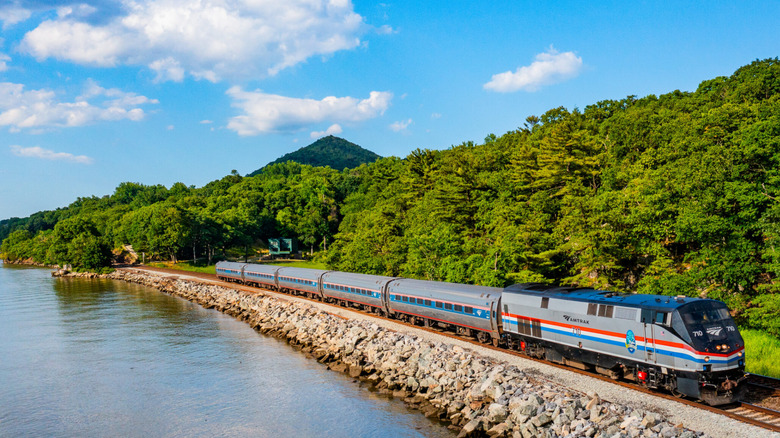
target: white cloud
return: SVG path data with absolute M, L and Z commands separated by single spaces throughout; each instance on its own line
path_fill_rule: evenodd
M 7 55 L 3 53 L 0 53 L 0 72 L 7 70 L 8 68 L 7 62 L 11 60 L 11 58 Z
M 26 20 L 31 17 L 31 11 L 23 8 L 15 4 L 10 5 L 0 6 L 0 19 L 3 23 L 2 29 L 6 29 L 10 26 Z
M 493 75 L 491 81 L 483 85 L 484 89 L 500 92 L 512 92 L 521 90 L 530 91 L 537 91 L 541 86 L 557 83 L 577 76 L 581 70 L 583 64 L 582 58 L 577 56 L 572 52 L 559 53 L 551 47 L 547 52 L 536 55 L 536 59 L 531 65 L 519 67 L 515 72 L 509 71 Z
M 367 28 L 349 0 L 288 0 L 284 2 L 255 0 L 124 0 L 121 14 L 102 24 L 93 24 L 82 19 L 89 11 L 72 12 L 71 8 L 61 8 L 59 17 L 42 22 L 39 26 L 26 34 L 20 46 L 21 50 L 40 59 L 54 58 L 89 65 L 107 67 L 121 64 L 146 66 L 156 73 L 157 80 L 181 81 L 186 74 L 214 82 L 223 77 L 255 78 L 264 75 L 271 75 L 318 55 L 326 56 L 338 51 L 352 49 L 360 45 L 359 35 Z
M 410 126 L 413 122 L 411 118 L 404 121 L 397 121 L 389 125 L 390 129 L 396 132 L 404 131 L 408 128 L 409 124 Z
M 338 124 L 333 124 L 328 128 L 324 131 L 316 131 L 311 133 L 310 136 L 313 139 L 315 139 L 330 135 L 337 135 L 343 133 L 342 127 Z
M 13 133 L 23 129 L 55 127 L 72 127 L 81 126 L 98 121 L 116 121 L 125 119 L 136 121 L 145 118 L 145 112 L 139 106 L 146 104 L 157 104 L 157 100 L 115 89 L 105 89 L 89 79 L 86 84 L 84 94 L 78 97 L 72 102 L 59 101 L 54 91 L 43 89 L 26 91 L 23 84 L 7 83 L 0 83 L 0 126 L 8 126 Z
M 56 152 L 36 146 L 37 147 L 27 147 L 27 148 L 17 145 L 12 145 L 10 148 L 13 154 L 20 157 L 33 158 L 55 161 L 65 161 L 84 164 L 91 164 L 95 161 L 88 156 L 82 155 L 77 156 L 69 153 L 61 152 Z
M 431 115 L 431 119 L 440 119 L 442 116 L 442 114 L 433 112 Z
M 167 58 L 154 61 L 148 67 L 156 72 L 155 82 L 163 82 L 169 80 L 176 82 L 182 82 L 185 75 L 185 70 L 183 69 L 178 61 L 171 57 L 167 57 Z
M 372 91 L 367 99 L 360 100 L 352 97 L 339 97 L 329 96 L 321 100 L 294 98 L 264 93 L 260 91 L 247 92 L 234 85 L 226 92 L 233 100 L 232 106 L 241 109 L 245 114 L 231 118 L 227 127 L 242 136 L 272 133 L 300 131 L 311 125 L 324 122 L 359 122 L 382 115 L 389 106 L 393 93 Z
M 213 122 L 213 121 L 205 119 L 199 122 L 201 124 L 212 124 Z

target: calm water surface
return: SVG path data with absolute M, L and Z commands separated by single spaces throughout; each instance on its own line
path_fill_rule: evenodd
M 424 418 L 419 412 L 407 410 L 401 402 L 379 398 L 341 374 L 330 371 L 276 339 L 260 335 L 246 325 L 227 316 L 141 286 L 104 280 L 53 279 L 49 270 L 0 265 L 0 437 L 33 436 L 120 436 L 124 437 L 197 436 L 323 437 L 452 436 L 447 429 Z

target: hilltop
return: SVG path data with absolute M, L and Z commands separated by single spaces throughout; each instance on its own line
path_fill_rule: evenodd
M 377 154 L 342 138 L 336 137 L 331 135 L 319 139 L 313 143 L 294 152 L 289 153 L 268 164 L 269 165 L 290 161 L 313 166 L 328 166 L 334 169 L 339 170 L 346 168 L 354 168 L 366 163 L 371 163 L 382 157 Z M 263 167 L 249 174 L 248 176 L 254 176 L 262 172 Z

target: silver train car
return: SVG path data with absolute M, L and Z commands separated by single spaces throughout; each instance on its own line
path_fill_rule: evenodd
M 340 301 L 363 307 L 367 310 L 386 315 L 388 311 L 385 299 L 387 284 L 395 278 L 389 277 L 372 275 L 348 273 L 335 271 L 328 271 L 322 275 L 322 294 L 324 299 L 329 302 L 335 302 Z
M 277 282 L 276 274 L 280 267 L 270 265 L 246 264 L 244 267 L 242 278 L 245 284 L 258 287 L 271 287 L 276 288 Z
M 284 268 L 266 265 L 219 262 L 216 273 L 220 279 L 307 295 L 330 302 L 374 312 L 420 325 L 450 329 L 461 335 L 476 337 L 479 341 L 520 351 L 533 356 L 606 375 L 612 378 L 629 380 L 650 388 L 663 388 L 678 396 L 687 396 L 715 406 L 740 400 L 746 386 L 744 342 L 724 303 L 715 300 L 635 294 L 619 294 L 591 289 L 554 287 L 538 284 L 519 284 L 503 288 L 498 288 L 301 268 Z
M 322 298 L 321 283 L 321 279 L 322 275 L 329 271 L 303 268 L 287 267 L 278 267 L 276 273 L 276 277 L 277 281 L 276 286 L 278 290 L 296 294 L 307 295 L 316 298 Z
M 469 336 L 474 335 L 482 342 L 493 341 L 497 345 L 501 337 L 495 316 L 501 295 L 502 289 L 498 288 L 409 279 L 398 279 L 391 282 L 387 292 L 388 314 L 427 326 L 433 322 L 437 325 L 453 326 L 459 334 Z
M 733 402 L 742 396 L 745 364 L 744 343 L 725 305 L 718 301 L 685 297 L 631 294 L 623 295 L 590 289 L 554 288 L 548 286 L 520 284 L 503 290 L 501 316 L 505 340 L 508 346 L 548 360 L 598 372 L 616 379 L 623 378 L 651 388 L 664 388 L 676 395 L 700 399 L 711 406 Z
M 216 266 L 216 273 L 218 278 L 225 281 L 244 283 L 244 267 L 248 265 L 246 263 L 226 262 L 219 262 Z

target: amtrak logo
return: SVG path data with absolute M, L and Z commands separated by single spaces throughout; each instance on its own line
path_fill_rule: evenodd
M 719 336 L 721 333 L 723 329 L 722 327 L 709 327 L 711 328 L 707 328 L 706 331 L 709 335 L 714 336 Z
M 636 340 L 634 334 L 632 330 L 628 330 L 626 334 L 625 345 L 629 352 L 632 354 L 636 351 Z
M 571 322 L 586 324 L 590 324 L 590 321 L 579 318 L 569 316 L 564 314 L 563 316 L 566 321 Z

